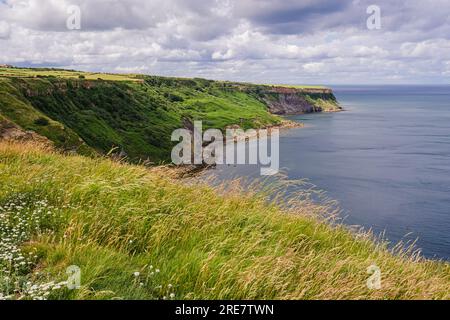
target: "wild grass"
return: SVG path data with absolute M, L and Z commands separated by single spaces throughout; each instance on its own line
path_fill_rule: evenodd
M 268 204 L 264 195 L 228 186 L 225 193 L 199 183 L 184 183 L 171 177 L 164 168 L 149 169 L 102 159 L 92 159 L 79 156 L 64 156 L 34 144 L 14 144 L 2 142 L 0 146 L 0 210 L 11 217 L 22 212 L 35 217 L 37 204 L 43 203 L 52 210 L 42 210 L 42 218 L 37 213 L 38 228 L 29 228 L 19 247 L 21 253 L 33 252 L 33 258 L 26 271 L 13 276 L 25 277 L 24 282 L 37 286 L 48 283 L 57 284 L 67 280 L 66 269 L 73 264 L 81 268 L 81 287 L 75 291 L 58 287 L 42 298 L 52 299 L 318 299 L 450 299 L 450 267 L 447 263 L 424 260 L 420 255 L 397 250 L 394 255 L 383 243 L 377 242 L 368 234 L 355 234 L 339 224 L 333 226 L 319 217 L 330 209 L 303 201 L 284 209 L 275 203 Z M 382 288 L 378 290 L 367 289 L 367 268 L 375 263 L 382 271 Z M 33 298 L 21 287 L 2 295 L 10 298 Z M 21 198 L 18 210 L 7 205 Z M 0 288 L 5 288 L 5 279 L 0 277 Z M 0 266 L 9 263 L 1 257 Z M 0 232 L 2 244 L 7 240 Z

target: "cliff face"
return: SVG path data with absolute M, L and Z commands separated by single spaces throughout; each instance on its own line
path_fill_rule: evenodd
M 298 87 L 276 86 L 235 83 L 228 86 L 251 95 L 266 105 L 270 113 L 278 115 L 289 115 L 318 112 L 336 112 L 342 110 L 338 102 L 331 89 L 319 87 Z
M 288 115 L 317 112 L 333 112 L 342 110 L 337 101 L 334 95 L 330 89 L 301 89 L 289 88 L 275 87 L 260 93 L 260 97 L 268 107 L 271 113 L 281 115 Z

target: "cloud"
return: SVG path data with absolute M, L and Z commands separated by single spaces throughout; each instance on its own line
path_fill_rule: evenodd
M 111 72 L 137 72 L 181 76 L 191 76 L 246 81 L 284 83 L 398 82 L 423 82 L 444 83 L 449 81 L 450 31 L 450 3 L 446 0 L 377 1 L 382 13 L 382 30 L 370 30 L 366 29 L 366 7 L 374 2 L 367 0 L 344 0 L 340 1 L 322 0 L 219 0 L 206 2 L 202 0 L 8 0 L 0 2 L 0 63 L 9 63 L 27 66 L 42 65 Z M 67 10 L 70 5 L 78 5 L 81 11 L 81 30 L 68 30 L 65 23 L 70 15 Z
M 291 0 L 280 1 L 256 0 L 249 0 L 247 1 L 240 1 L 235 10 L 236 14 L 242 18 L 247 19 L 266 32 L 278 34 L 295 34 L 313 31 L 326 27 L 335 26 L 337 21 L 337 17 L 347 12 L 346 8 L 352 3 L 346 0 L 342 1 L 310 0 L 299 1 Z M 354 17 L 348 17 L 339 22 L 346 25 Z
M 7 22 L 3 21 L 0 21 L 0 39 L 5 39 L 9 38 L 10 34 L 10 26 Z
M 322 71 L 325 66 L 325 64 L 320 62 L 311 62 L 313 63 L 308 63 L 303 65 L 304 70 L 311 73 L 316 73 Z

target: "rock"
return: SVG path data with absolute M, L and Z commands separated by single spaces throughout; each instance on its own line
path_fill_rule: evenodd
M 5 119 L 0 119 L 0 140 L 13 141 L 35 141 L 49 146 L 53 146 L 53 144 L 50 140 L 45 137 L 40 135 L 35 132 L 30 130 L 26 131 Z

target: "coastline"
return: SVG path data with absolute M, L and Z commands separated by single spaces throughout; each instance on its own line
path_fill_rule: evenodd
M 226 134 L 223 139 L 224 145 L 232 143 L 234 144 L 248 141 L 251 139 L 260 139 L 260 130 L 267 130 L 268 136 L 272 135 L 271 134 L 272 130 L 277 129 L 281 131 L 300 128 L 305 128 L 307 127 L 305 123 L 291 120 L 284 117 L 288 115 L 280 116 L 281 120 L 280 124 L 262 127 L 263 128 L 253 129 L 253 132 L 244 132 L 240 135 L 235 135 L 231 140 L 227 139 Z M 205 171 L 215 167 L 217 165 L 204 164 L 200 165 L 179 165 L 181 166 L 170 165 L 176 172 L 177 177 L 181 178 L 190 177 L 188 178 L 197 177 Z M 346 110 L 339 106 L 339 108 L 334 110 L 325 110 L 318 112 L 311 112 L 314 113 L 334 113 L 346 111 Z M 243 130 L 239 125 L 233 125 L 226 127 L 226 129 Z M 291 114 L 288 116 L 296 115 L 309 114 L 304 112 L 300 112 L 296 114 Z
M 272 130 L 276 129 L 281 130 L 288 130 L 298 128 L 305 128 L 305 124 L 301 122 L 298 122 L 287 119 L 282 119 L 281 123 L 276 125 L 263 127 L 258 129 L 253 129 L 253 132 L 244 132 L 240 135 L 235 135 L 231 140 L 227 139 L 226 134 L 223 139 L 224 146 L 228 144 L 235 144 L 248 141 L 251 139 L 260 139 L 260 130 L 267 130 L 268 136 L 272 135 L 271 134 Z M 204 163 L 200 165 L 176 165 L 170 164 L 169 166 L 173 171 L 175 178 L 191 178 L 198 177 L 205 171 L 215 167 L 217 164 L 208 164 Z M 227 128 L 227 129 L 242 130 L 238 125 L 234 125 Z
M 253 132 L 248 132 L 250 133 L 244 131 L 243 134 L 237 134 L 233 136 L 230 142 L 225 135 L 224 139 L 224 143 L 236 143 L 249 140 L 250 139 L 259 139 L 261 130 L 266 130 L 269 137 L 273 130 L 285 130 L 297 128 L 304 128 L 305 124 L 301 122 L 298 122 L 286 119 L 282 119 L 281 123 L 277 125 L 269 126 L 257 129 L 253 129 Z M 226 129 L 238 130 L 242 128 L 235 126 L 231 126 Z
M 250 135 L 244 133 L 243 135 L 237 135 L 233 137 L 233 142 L 235 143 L 254 138 L 259 138 L 259 132 L 262 130 L 267 130 L 270 136 L 272 129 L 285 130 L 300 128 L 304 128 L 306 127 L 304 123 L 291 120 L 284 117 L 286 116 L 290 116 L 308 114 L 307 112 L 299 112 L 299 113 L 280 115 L 282 118 L 281 123 L 277 125 L 262 127 L 264 128 L 254 129 L 256 132 Z M 313 113 L 335 113 L 347 111 L 339 105 L 337 109 L 322 110 L 318 112 L 310 112 Z M 233 125 L 226 128 L 227 129 L 242 129 L 237 125 Z M 225 143 L 229 143 L 225 136 L 224 141 Z

